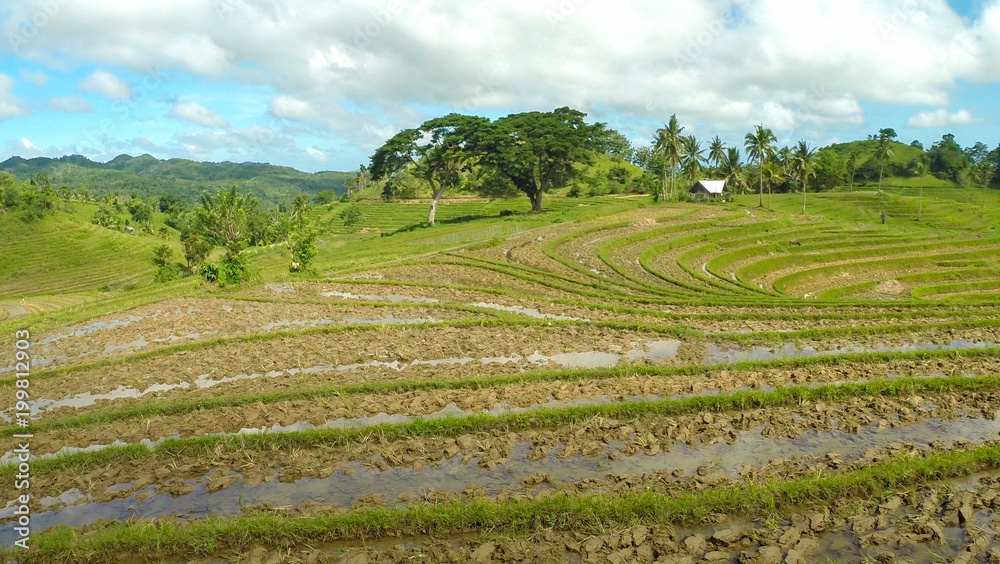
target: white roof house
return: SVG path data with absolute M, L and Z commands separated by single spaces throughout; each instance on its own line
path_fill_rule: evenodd
M 699 193 L 713 196 L 722 195 L 726 190 L 726 182 L 723 180 L 700 180 L 694 184 L 690 190 L 690 193 Z

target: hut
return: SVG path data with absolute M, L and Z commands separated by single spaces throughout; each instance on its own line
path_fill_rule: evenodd
M 699 180 L 691 187 L 690 192 L 695 197 L 701 199 L 713 199 L 726 196 L 728 193 L 725 180 Z

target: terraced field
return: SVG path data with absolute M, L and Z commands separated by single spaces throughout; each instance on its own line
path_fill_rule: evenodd
M 898 195 L 886 226 L 869 212 L 882 203 L 875 194 L 853 193 L 814 196 L 808 217 L 790 213 L 802 200 L 775 195 L 774 211 L 743 205 L 618 206 L 602 214 L 572 215 L 576 202 L 558 201 L 562 221 L 494 233 L 485 219 L 481 239 L 427 254 L 421 242 L 450 237 L 449 227 L 364 240 L 318 277 L 265 281 L 227 294 L 183 285 L 106 306 L 92 304 L 51 320 L 32 317 L 32 528 L 32 550 L 6 553 L 27 562 L 348 562 L 352 564 L 383 562 L 989 562 L 998 558 L 994 512 L 1000 501 L 1000 267 L 994 214 L 969 219 L 965 203 L 942 200 L 921 205 L 921 222 L 902 215 L 915 201 Z M 7 500 L 16 498 L 12 409 L 0 431 L 9 438 L 0 486 Z M 409 237 L 414 253 L 387 261 L 358 259 L 377 245 L 403 248 L 394 237 Z M 17 503 L 0 510 L 0 541 L 10 547 Z M 13 398 L 13 366 L 0 366 L 4 393 Z

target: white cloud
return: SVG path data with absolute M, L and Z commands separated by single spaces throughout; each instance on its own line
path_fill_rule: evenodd
M 70 113 L 88 113 L 94 111 L 94 107 L 87 101 L 77 96 L 66 96 L 64 97 L 55 97 L 50 99 L 47 104 L 50 109 Z
M 289 137 L 282 135 L 267 127 L 259 126 L 252 126 L 247 128 L 208 132 L 190 132 L 177 135 L 177 139 L 181 144 L 196 148 L 213 150 L 217 149 L 262 148 L 286 148 L 295 146 L 295 141 Z
M 95 71 L 83 80 L 79 85 L 80 89 L 86 92 L 98 93 L 113 101 L 126 100 L 132 97 L 133 91 L 131 85 L 108 71 Z
M 21 70 L 20 75 L 21 79 L 32 83 L 39 87 L 43 87 L 47 85 L 49 78 L 44 72 L 38 71 L 31 71 Z
M 431 115 L 449 111 L 495 114 L 572 105 L 606 121 L 630 123 L 645 138 L 672 113 L 694 129 L 739 138 L 759 122 L 789 138 L 821 132 L 830 137 L 865 127 L 865 104 L 948 106 L 963 83 L 1000 80 L 1000 2 L 989 2 L 975 21 L 962 19 L 944 0 L 820 0 L 796 3 L 785 0 L 638 0 L 622 3 L 569 0 L 505 0 L 501 2 L 434 2 L 430 0 L 302 0 L 292 3 L 269 0 L 186 0 L 136 5 L 106 0 L 65 1 L 42 33 L 20 47 L 21 57 L 44 62 L 72 53 L 71 59 L 139 73 L 155 68 L 177 70 L 222 83 L 261 86 L 274 93 L 269 108 L 275 132 L 300 125 L 312 132 L 324 129 L 356 147 L 371 149 L 401 127 L 413 126 Z M 85 80 L 92 89 L 116 100 L 131 97 L 131 87 L 101 70 Z M 16 30 L 19 15 L 37 10 L 35 0 L 7 0 L 11 16 L 0 22 L 0 36 Z M 176 146 L 204 147 L 206 143 L 250 143 L 229 131 L 214 131 Z M 189 122 L 225 128 L 214 115 Z M 914 116 L 918 123 L 943 119 L 933 111 L 931 116 Z M 949 124 L 968 119 L 959 113 L 945 116 Z
M 213 111 L 195 102 L 182 102 L 173 106 L 168 115 L 173 118 L 207 127 L 229 127 L 229 122 Z
M 11 92 L 15 83 L 14 79 L 6 74 L 0 73 L 0 120 L 31 114 L 30 111 L 22 102 L 19 98 Z
M 314 147 L 307 147 L 306 152 L 307 156 L 315 160 L 319 161 L 323 161 L 327 160 L 326 154 L 322 151 Z
M 270 111 L 276 117 L 295 121 L 305 119 L 311 119 L 316 117 L 316 111 L 309 103 L 291 96 L 279 95 L 272 99 L 270 103 Z
M 927 111 L 921 112 L 911 117 L 907 120 L 906 125 L 912 127 L 939 128 L 974 124 L 983 122 L 983 119 L 974 117 L 970 110 L 962 109 L 950 115 L 946 109 L 940 109 L 933 111 Z

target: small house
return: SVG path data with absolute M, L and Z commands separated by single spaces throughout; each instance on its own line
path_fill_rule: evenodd
M 699 180 L 690 188 L 690 193 L 697 198 L 704 199 L 714 199 L 718 197 L 722 197 L 728 194 L 725 180 Z

